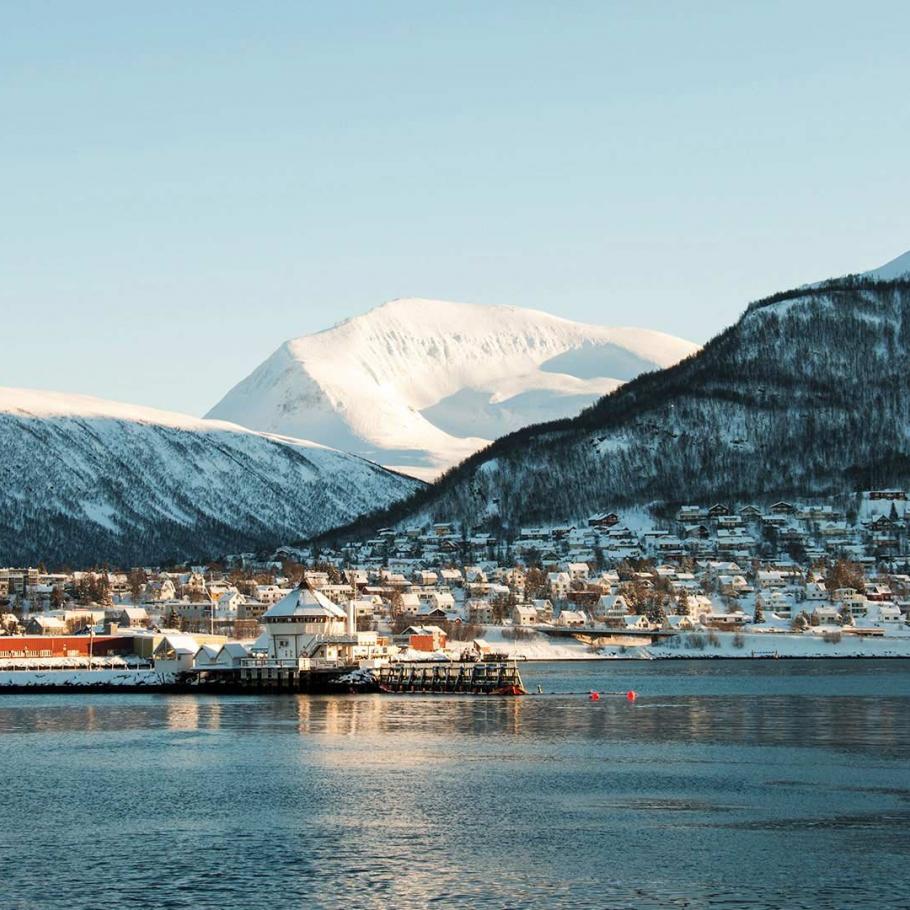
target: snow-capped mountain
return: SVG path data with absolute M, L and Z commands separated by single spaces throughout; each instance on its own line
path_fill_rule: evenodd
M 606 396 L 575 418 L 527 428 L 502 438 L 408 500 L 335 535 L 360 535 L 373 526 L 438 520 L 455 521 L 467 528 L 582 519 L 596 511 L 657 503 L 744 501 L 768 497 L 843 494 L 862 488 L 910 485 L 910 276 L 886 282 L 875 275 L 850 277 L 784 292 L 752 304 L 737 323 L 708 342 L 698 354 L 666 370 L 643 375 Z
M 359 458 L 306 441 L 258 433 L 236 425 L 83 396 L 0 387 L 0 564 L 68 563 L 80 566 L 106 560 L 125 565 L 249 550 L 312 534 L 350 519 L 380 503 L 386 505 L 414 491 L 420 484 Z
M 641 372 L 669 366 L 697 350 L 697 345 L 656 331 L 586 325 L 529 309 L 417 299 L 395 300 L 319 333 L 288 341 L 224 397 L 207 415 L 264 431 L 303 436 L 419 476 L 431 477 L 502 435 L 529 424 L 572 415 Z

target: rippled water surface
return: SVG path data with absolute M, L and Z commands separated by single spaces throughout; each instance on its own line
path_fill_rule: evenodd
M 0 695 L 0 908 L 360 908 L 473 907 L 910 908 L 910 665 L 902 660 L 526 664 L 525 685 L 546 694 L 517 699 L 430 696 L 248 697 L 124 695 Z M 592 688 L 616 693 L 635 688 L 638 701 L 607 695 L 594 704 L 581 694 Z

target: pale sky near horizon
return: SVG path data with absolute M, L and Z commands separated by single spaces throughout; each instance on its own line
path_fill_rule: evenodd
M 900 3 L 631 3 L 221 2 L 83 3 L 18 2 L 0 7 L 0 307 L 4 339 L 0 385 L 58 389 L 201 414 L 287 338 L 315 331 L 395 297 L 416 296 L 533 307 L 584 322 L 654 327 L 701 343 L 737 318 L 750 300 L 798 284 L 879 265 L 910 248 L 910 53 L 910 11 Z

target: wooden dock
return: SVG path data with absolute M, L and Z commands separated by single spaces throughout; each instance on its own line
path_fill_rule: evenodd
M 519 695 L 524 693 L 520 672 L 515 662 L 468 662 L 429 661 L 425 662 L 403 662 L 381 667 L 377 672 L 380 691 L 390 693 L 445 693 Z
M 338 667 L 312 667 L 304 670 L 294 666 L 278 665 L 285 662 L 276 661 L 269 664 L 243 666 L 239 668 L 206 668 L 186 675 L 186 681 L 193 689 L 234 694 L 292 693 L 307 694 L 331 694 L 339 692 L 333 683 L 352 668 Z

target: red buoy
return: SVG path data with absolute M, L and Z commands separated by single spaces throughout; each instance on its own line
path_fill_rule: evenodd
M 592 690 L 589 694 L 589 699 L 592 701 L 598 701 L 600 697 L 600 694 L 596 691 Z
M 629 690 L 626 694 L 626 699 L 630 702 L 635 701 L 637 697 L 637 693 L 633 690 Z

